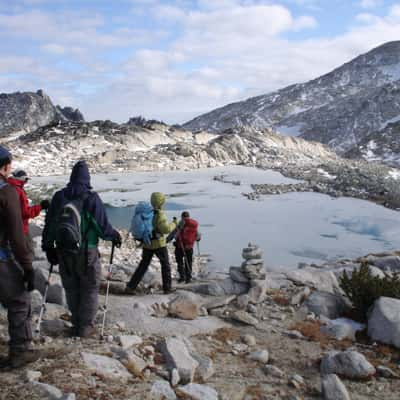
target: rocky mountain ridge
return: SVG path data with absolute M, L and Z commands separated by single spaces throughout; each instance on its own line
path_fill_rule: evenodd
M 305 83 L 292 85 L 272 93 L 255 97 L 225 106 L 202 115 L 184 124 L 185 128 L 195 130 L 201 129 L 219 133 L 228 128 L 245 126 L 257 129 L 272 127 L 285 134 L 298 135 L 304 138 L 322 142 L 341 153 L 345 152 L 356 146 L 369 134 L 381 129 L 392 120 L 400 116 L 400 40 L 384 44 L 358 57 L 327 74 Z
M 203 132 L 194 133 L 177 126 L 170 126 L 158 121 L 140 122 L 138 126 L 132 122 L 125 124 L 119 124 L 108 121 L 96 121 L 92 122 L 66 122 L 40 128 L 34 132 L 19 137 L 6 143 L 14 155 L 16 168 L 23 168 L 32 176 L 43 176 L 69 174 L 74 163 L 80 159 L 86 159 L 93 173 L 143 171 L 189 170 L 230 165 L 242 165 L 277 171 L 288 177 L 300 180 L 298 185 L 275 188 L 261 186 L 256 188 L 254 193 L 244 193 L 249 199 L 254 199 L 265 193 L 276 194 L 292 191 L 312 191 L 327 194 L 334 197 L 347 196 L 371 200 L 391 208 L 400 209 L 399 171 L 378 163 L 344 159 L 320 143 L 307 141 L 301 138 L 280 135 L 269 129 L 259 130 L 244 128 L 231 129 L 220 135 Z
M 56 124 L 62 121 L 70 121 L 81 122 L 85 120 L 80 110 L 69 107 L 54 106 L 50 98 L 41 89 L 36 92 L 17 92 L 8 94 L 4 93 L 0 93 L 0 138 L 6 138 L 13 137 L 36 130 L 37 128 L 51 124 Z
M 312 143 L 299 138 L 285 137 L 268 130 L 256 132 L 243 129 L 221 135 L 200 132 L 194 133 L 178 127 L 174 127 L 158 122 L 147 123 L 145 127 L 131 123 L 125 124 L 117 124 L 110 121 L 96 121 L 92 122 L 66 122 L 53 126 L 47 126 L 8 142 L 7 146 L 12 150 L 19 166 L 25 169 L 32 175 L 47 175 L 68 173 L 76 159 L 86 158 L 93 171 L 154 170 L 184 170 L 233 164 L 244 164 L 265 168 L 282 164 L 303 165 L 317 164 L 324 160 L 337 160 L 337 155 L 319 143 Z

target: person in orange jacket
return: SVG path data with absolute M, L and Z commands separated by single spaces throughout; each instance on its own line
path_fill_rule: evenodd
M 40 204 L 31 206 L 29 204 L 28 198 L 26 193 L 24 187 L 29 178 L 24 170 L 19 169 L 14 171 L 7 181 L 10 185 L 14 186 L 17 192 L 20 201 L 21 211 L 23 223 L 23 230 L 26 238 L 26 242 L 29 250 L 33 255 L 34 251 L 34 248 L 32 239 L 29 233 L 29 220 L 34 218 L 38 216 L 42 210 L 48 210 L 50 203 L 47 199 L 41 201 Z

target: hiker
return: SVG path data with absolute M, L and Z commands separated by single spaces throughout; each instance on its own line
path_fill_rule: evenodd
M 14 186 L 18 194 L 21 208 L 21 212 L 23 221 L 23 228 L 29 252 L 30 251 L 34 256 L 34 246 L 32 238 L 29 232 L 29 219 L 32 219 L 38 216 L 42 210 L 48 210 L 50 203 L 47 199 L 41 201 L 40 204 L 31 206 L 29 204 L 28 198 L 24 188 L 29 179 L 25 171 L 20 169 L 13 172 L 11 176 L 6 180 L 10 185 Z
M 39 359 L 41 353 L 32 349 L 31 312 L 31 302 L 29 292 L 34 289 L 34 270 L 32 264 L 32 255 L 27 249 L 18 195 L 14 187 L 6 182 L 11 173 L 12 167 L 12 156 L 6 148 L 0 145 L 0 267 L 0 301 L 8 310 L 9 353 L 7 358 L 1 360 L 0 366 L 16 368 Z
M 174 244 L 175 248 L 175 257 L 177 264 L 179 276 L 178 283 L 190 283 L 192 278 L 193 247 L 195 242 L 201 241 L 201 236 L 198 230 L 198 222 L 190 217 L 188 210 L 181 213 L 181 221 L 179 222 L 175 236 L 175 240 Z
M 98 293 L 100 284 L 101 268 L 98 247 L 99 238 L 110 241 L 117 247 L 121 247 L 121 236 L 109 223 L 103 203 L 97 193 L 91 190 L 89 169 L 85 161 L 79 161 L 74 165 L 68 185 L 53 196 L 46 218 L 42 241 L 42 247 L 50 264 L 55 265 L 60 264 L 59 268 L 63 286 L 65 288 L 68 306 L 72 316 L 71 336 L 89 337 L 95 334 L 94 322 L 98 306 Z M 76 219 L 70 219 L 69 215 L 74 213 L 73 208 L 80 217 L 80 225 L 72 223 Z M 78 236 L 79 246 L 72 242 L 72 238 Z
M 127 294 L 135 294 L 135 290 L 145 274 L 151 262 L 153 255 L 157 256 L 161 264 L 162 282 L 164 294 L 167 294 L 171 292 L 171 267 L 170 267 L 168 251 L 166 245 L 166 235 L 172 231 L 175 227 L 175 223 L 168 223 L 166 215 L 162 209 L 165 202 L 165 196 L 159 192 L 154 192 L 151 196 L 151 206 L 153 207 L 154 215 L 152 223 L 153 229 L 151 240 L 147 243 L 143 243 L 143 247 L 142 258 L 138 266 L 126 287 L 125 292 Z

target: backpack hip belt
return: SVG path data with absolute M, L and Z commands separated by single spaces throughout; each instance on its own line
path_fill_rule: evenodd
M 0 248 L 0 261 L 4 261 L 2 262 L 9 261 L 11 258 L 11 254 L 9 250 L 7 249 Z

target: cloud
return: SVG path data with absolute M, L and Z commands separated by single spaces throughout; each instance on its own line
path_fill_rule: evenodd
M 323 36 L 315 29 L 319 22 L 304 10 L 319 5 L 321 1 L 287 0 L 283 3 L 258 0 L 199 0 L 195 2 L 183 0 L 133 0 L 126 2 L 127 14 L 115 14 L 108 16 L 92 10 L 71 10 L 61 13 L 38 8 L 9 13 L 0 13 L 0 46 L 3 56 L 0 60 L 0 83 L 3 90 L 33 90 L 44 88 L 56 102 L 81 108 L 87 119 L 111 119 L 124 122 L 131 116 L 138 114 L 171 122 L 183 122 L 201 113 L 234 101 L 269 92 L 291 84 L 305 81 L 323 74 L 380 44 L 400 37 L 400 6 L 392 6 L 385 16 L 374 15 L 373 10 L 367 10 L 354 18 L 352 27 L 334 36 Z M 281 5 L 295 2 L 304 8 L 300 14 L 293 14 L 288 7 Z M 140 18 L 128 12 L 132 7 L 145 13 Z M 18 47 L 17 42 L 22 46 L 19 53 L 13 49 Z
M 361 8 L 368 9 L 376 8 L 377 7 L 383 5 L 383 0 L 362 0 L 358 3 Z

